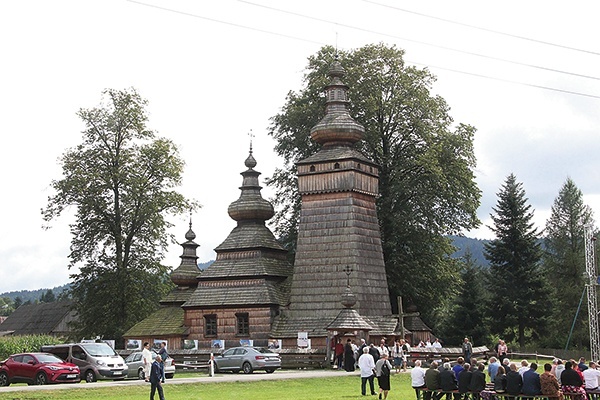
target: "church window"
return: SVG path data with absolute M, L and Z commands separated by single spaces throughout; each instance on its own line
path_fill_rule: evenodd
M 336 162 L 334 165 L 334 169 L 340 169 L 340 164 Z
M 249 314 L 247 313 L 238 313 L 236 314 L 237 322 L 237 335 L 249 335 Z
M 311 165 L 309 170 L 311 171 L 309 172 L 315 172 L 316 169 L 314 165 Z
M 205 315 L 204 317 L 205 321 L 205 336 L 208 337 L 217 336 L 217 317 L 214 313 L 209 315 Z

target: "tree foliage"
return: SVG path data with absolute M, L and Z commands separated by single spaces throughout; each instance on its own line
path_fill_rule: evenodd
M 556 305 L 551 319 L 552 333 L 547 339 L 546 345 L 561 348 L 565 346 L 583 292 L 587 283 L 585 259 L 584 236 L 584 227 L 589 224 L 593 224 L 593 213 L 590 207 L 584 204 L 582 192 L 569 177 L 561 188 L 551 208 L 551 217 L 546 221 L 545 234 L 545 251 L 543 261 L 545 274 L 553 278 L 549 280 Z M 577 347 L 589 346 L 589 336 L 587 312 L 587 302 L 583 301 L 581 310 L 577 315 L 571 340 L 571 344 Z
M 342 80 L 350 87 L 351 115 L 366 128 L 365 140 L 358 144 L 363 153 L 380 164 L 380 197 L 377 203 L 387 271 L 392 299 L 401 294 L 408 304 L 417 304 L 424 312 L 432 312 L 441 305 L 439 298 L 430 293 L 452 294 L 456 289 L 459 263 L 448 256 L 455 251 L 446 235 L 477 227 L 479 223 L 476 213 L 481 194 L 475 183 L 473 169 L 476 163 L 472 144 L 475 128 L 461 123 L 453 128 L 448 106 L 442 97 L 429 93 L 435 78 L 428 70 L 405 65 L 402 50 L 377 44 L 338 54 L 347 75 Z M 281 113 L 273 117 L 269 133 L 277 140 L 276 151 L 285 161 L 285 168 L 278 169 L 267 183 L 276 189 L 275 204 L 278 211 L 274 219 L 276 233 L 287 242 L 289 248 L 294 250 L 300 209 L 300 200 L 297 190 L 295 163 L 315 153 L 319 146 L 310 139 L 309 131 L 324 115 L 325 100 L 322 91 L 328 82 L 327 72 L 337 52 L 331 47 L 325 47 L 308 59 L 303 89 L 289 92 Z
M 169 288 L 167 268 L 160 263 L 170 239 L 165 230 L 171 225 L 166 218 L 168 214 L 179 214 L 196 206 L 173 189 L 180 185 L 184 163 L 179 157 L 177 148 L 170 140 L 156 137 L 147 127 L 146 101 L 133 89 L 120 91 L 108 89 L 103 92 L 103 103 L 98 107 L 79 110 L 78 115 L 85 124 L 82 143 L 64 153 L 61 159 L 63 177 L 50 183 L 56 194 L 49 197 L 47 207 L 41 211 L 46 223 L 58 217 L 70 206 L 75 209 L 75 221 L 70 226 L 72 237 L 69 259 L 71 267 L 77 266 L 80 270 L 70 276 L 73 280 L 71 291 L 79 317 L 78 332 L 85 337 L 103 336 L 119 339 L 125 330 L 144 317 L 158 305 L 158 301 Z
M 468 248 L 462 259 L 462 267 L 460 271 L 460 286 L 458 292 L 452 300 L 447 314 L 436 330 L 439 336 L 443 337 L 446 345 L 454 345 L 459 346 L 462 342 L 464 337 L 469 337 L 475 345 L 486 345 L 489 341 L 489 328 L 486 317 L 486 308 L 488 293 L 485 286 L 487 271 L 477 264 Z
M 490 227 L 497 237 L 485 246 L 485 256 L 490 262 L 490 287 L 491 299 L 488 309 L 490 313 L 491 327 L 498 334 L 510 341 L 516 338 L 522 348 L 529 339 L 538 339 L 546 324 L 547 312 L 547 284 L 541 272 L 540 263 L 542 255 L 538 233 L 532 222 L 533 214 L 522 185 L 512 173 L 507 178 L 498 195 L 498 201 L 491 215 L 494 225 Z

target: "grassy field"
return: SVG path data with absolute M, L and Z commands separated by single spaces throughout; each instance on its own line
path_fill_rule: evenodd
M 376 399 L 376 396 L 361 396 L 360 389 L 360 377 L 342 374 L 338 377 L 328 378 L 311 378 L 248 382 L 173 384 L 167 383 L 164 387 L 166 400 L 291 400 L 295 399 L 328 400 L 340 399 L 353 400 L 368 398 Z M 80 384 L 77 389 L 9 392 L 4 393 L 0 390 L 0 400 L 14 400 L 57 400 L 61 399 L 76 400 L 91 399 L 114 400 L 145 400 L 149 398 L 150 385 L 138 385 L 110 388 L 94 388 L 92 384 Z M 388 399 L 407 400 L 414 400 L 414 391 L 410 388 L 410 374 L 400 374 L 391 376 L 391 389 Z M 377 383 L 375 379 L 376 391 L 378 391 Z

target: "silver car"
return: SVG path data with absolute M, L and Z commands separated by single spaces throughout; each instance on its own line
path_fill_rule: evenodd
M 235 347 L 224 351 L 221 355 L 216 356 L 214 360 L 216 372 L 229 371 L 237 372 L 242 371 L 246 374 L 250 374 L 255 370 L 264 370 L 268 373 L 272 373 L 277 369 L 281 367 L 281 359 L 278 354 L 266 348 L 258 347 Z
M 128 372 L 127 377 L 132 378 L 145 379 L 143 368 L 143 359 L 141 350 L 136 352 L 132 353 L 124 360 L 128 367 Z M 165 373 L 165 377 L 169 379 L 174 377 L 175 372 L 176 368 L 172 358 L 169 357 L 164 363 Z M 155 351 L 151 351 L 153 360 L 156 358 L 157 354 Z

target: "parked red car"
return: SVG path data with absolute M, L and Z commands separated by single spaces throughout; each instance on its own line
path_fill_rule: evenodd
M 68 363 L 64 361 L 52 354 L 46 353 L 25 353 L 12 355 L 7 359 L 0 362 L 0 386 L 7 386 L 13 383 L 25 383 L 38 385 L 42 385 L 52 383 L 77 383 L 81 381 L 79 367 L 74 364 Z

